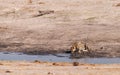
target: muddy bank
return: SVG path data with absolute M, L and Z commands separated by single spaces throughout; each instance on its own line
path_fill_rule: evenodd
M 42 47 L 41 48 L 40 44 L 31 44 L 17 43 L 10 43 L 4 44 L 6 43 L 1 43 L 0 46 L 0 51 L 3 52 L 19 52 L 27 54 L 35 55 L 44 54 L 42 55 L 47 54 L 51 54 L 60 53 L 64 53 L 67 51 L 65 50 L 54 50 L 50 48 L 45 48 L 44 46 Z
M 65 49 L 60 49 L 56 50 L 49 48 L 45 48 L 42 46 L 41 48 L 40 44 L 31 44 L 17 43 L 8 43 L 10 44 L 6 43 L 8 44 L 2 43 L 0 45 L 0 51 L 3 52 L 20 52 L 25 54 L 34 55 L 39 55 L 54 54 L 65 53 L 69 53 L 70 55 L 70 49 L 66 49 L 64 50 Z M 114 47 L 110 49 L 111 46 L 112 47 L 111 45 L 109 48 L 108 46 L 109 50 L 108 51 L 105 47 L 105 50 L 104 47 L 102 47 L 98 49 L 94 50 L 95 49 L 92 50 L 91 48 L 90 52 L 81 54 L 79 57 L 81 58 L 88 57 L 92 58 L 95 57 L 120 57 L 120 55 L 119 48 L 115 49 L 115 45 Z

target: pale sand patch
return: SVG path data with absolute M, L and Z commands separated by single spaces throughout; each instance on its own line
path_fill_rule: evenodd
M 120 64 L 80 64 L 77 66 L 73 66 L 73 64 L 71 63 L 55 63 L 59 65 L 53 65 L 53 63 L 47 62 L 38 62 L 40 63 L 34 62 L 18 61 L 0 61 L 1 64 L 2 62 L 2 65 L 0 65 L 0 74 L 5 75 L 5 74 L 14 75 L 34 75 L 32 74 L 37 75 L 62 75 L 60 74 L 65 75 L 82 75 L 80 74 L 84 75 L 82 74 L 87 75 L 108 75 L 106 74 L 115 75 L 120 75 Z

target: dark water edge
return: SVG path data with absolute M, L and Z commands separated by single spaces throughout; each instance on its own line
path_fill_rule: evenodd
M 108 58 L 104 57 L 100 58 L 87 58 L 89 57 L 83 58 L 76 58 L 78 59 L 74 58 L 70 58 L 70 54 L 62 53 L 57 54 L 53 54 L 39 55 L 29 55 L 21 53 L 16 52 L 18 53 L 12 52 L 0 52 L 0 60 L 14 60 L 14 61 L 18 60 L 23 61 L 31 61 L 38 60 L 42 61 L 57 62 L 78 62 L 82 63 L 95 64 L 120 64 L 120 58 Z

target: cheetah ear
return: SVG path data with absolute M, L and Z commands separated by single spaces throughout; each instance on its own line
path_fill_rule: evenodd
M 85 49 L 87 49 L 87 46 L 85 42 L 84 45 Z
M 70 50 L 74 49 L 72 48 L 74 47 L 70 47 Z

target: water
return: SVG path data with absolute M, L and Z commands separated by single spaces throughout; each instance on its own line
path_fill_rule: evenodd
M 116 63 L 120 64 L 120 58 L 84 58 L 76 59 L 72 59 L 68 58 L 70 57 L 70 54 L 63 54 L 51 55 L 53 54 L 45 55 L 29 55 L 21 53 L 8 53 L 0 52 L 0 60 L 20 60 L 31 61 L 38 60 L 42 61 L 57 62 L 78 62 L 83 63 L 98 64 L 118 64 Z

